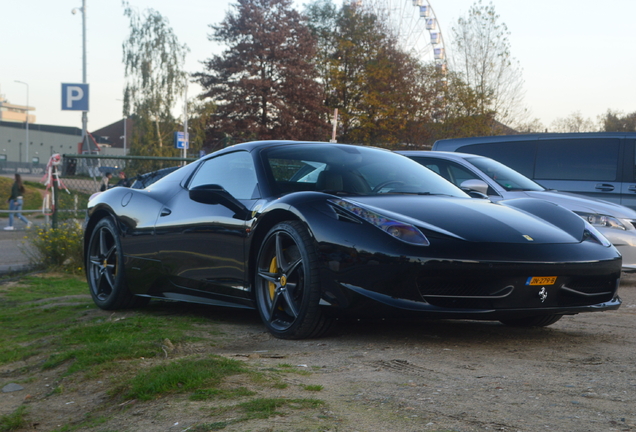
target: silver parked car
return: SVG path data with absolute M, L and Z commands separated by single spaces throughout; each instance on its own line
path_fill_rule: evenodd
M 620 251 L 623 257 L 623 271 L 636 271 L 636 211 L 630 208 L 609 202 L 590 198 L 581 195 L 549 190 L 507 166 L 490 158 L 470 154 L 438 151 L 398 151 L 402 154 L 422 164 L 463 189 L 483 194 L 493 201 L 529 197 L 543 199 L 560 205 L 572 211 L 593 225 Z

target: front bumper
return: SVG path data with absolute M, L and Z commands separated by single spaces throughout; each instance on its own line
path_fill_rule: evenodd
M 388 316 L 399 311 L 442 318 L 488 319 L 494 320 L 553 314 L 572 314 L 617 309 L 622 303 L 617 293 L 621 274 L 621 256 L 607 248 L 607 256 L 602 260 L 558 262 L 553 261 L 537 262 L 439 258 L 419 259 L 375 254 L 371 256 L 359 253 L 348 266 L 340 259 L 337 266 L 327 265 L 323 272 L 323 304 L 350 310 L 354 314 L 377 316 L 381 314 Z M 542 284 L 535 285 L 532 277 L 541 278 Z

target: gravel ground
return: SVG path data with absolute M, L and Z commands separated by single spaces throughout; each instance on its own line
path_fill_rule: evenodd
M 304 411 L 226 426 L 223 431 L 318 431 L 359 432 L 394 431 L 636 431 L 636 325 L 636 276 L 624 275 L 620 291 L 624 304 L 618 311 L 584 314 L 565 318 L 548 328 L 532 329 L 509 328 L 497 323 L 468 321 L 388 322 L 355 322 L 340 326 L 334 334 L 319 340 L 289 341 L 275 339 L 268 335 L 253 312 L 201 307 L 202 316 L 215 316 L 215 329 L 224 332 L 226 342 L 213 346 L 198 344 L 177 347 L 169 355 L 174 358 L 195 353 L 210 353 L 241 360 L 263 371 L 284 363 L 313 372 L 308 375 L 286 374 L 287 389 L 259 389 L 262 397 L 316 398 L 325 401 L 323 409 Z M 113 403 L 106 395 L 103 380 L 75 380 L 63 376 L 63 370 L 24 373 L 26 363 L 0 368 L 0 387 L 12 382 L 19 383 L 25 390 L 0 394 L 0 415 L 11 412 L 25 402 L 30 410 L 28 430 L 51 431 L 69 422 L 77 421 L 90 412 L 106 416 L 105 423 L 88 430 L 103 431 L 187 431 L 221 419 L 210 411 L 218 402 L 191 402 L 184 396 L 167 397 L 153 402 Z M 65 383 L 63 394 L 50 395 L 51 383 Z M 310 394 L 302 388 L 307 385 L 321 385 L 323 390 Z M 254 385 L 234 377 L 226 385 Z

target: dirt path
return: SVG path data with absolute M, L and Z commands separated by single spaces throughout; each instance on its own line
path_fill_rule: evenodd
M 497 323 L 458 321 L 433 321 L 421 323 L 378 322 L 357 322 L 341 327 L 334 335 L 320 340 L 298 341 L 277 340 L 266 333 L 254 313 L 213 309 L 227 342 L 218 346 L 194 345 L 180 348 L 182 354 L 207 352 L 242 360 L 262 370 L 285 363 L 313 373 L 306 375 L 286 375 L 287 389 L 269 389 L 267 397 L 314 397 L 327 402 L 323 409 L 226 426 L 223 431 L 336 431 L 341 432 L 418 431 L 636 431 L 636 276 L 625 276 L 620 291 L 624 304 L 618 311 L 566 317 L 547 329 L 511 329 Z M 27 389 L 22 392 L 0 393 L 0 415 L 10 412 L 28 397 L 28 405 L 38 425 L 23 430 L 51 431 L 71 420 L 77 420 L 100 404 L 108 404 L 103 381 L 70 382 L 61 396 L 46 396 L 47 383 L 61 380 L 61 371 L 49 371 L 21 384 Z M 212 421 L 211 406 L 218 403 L 188 401 L 184 395 L 127 407 L 110 406 L 102 413 L 110 420 L 88 431 L 175 431 L 196 430 L 197 425 Z M 0 384 L 21 378 L 18 370 L 0 370 Z M 321 385 L 324 389 L 309 396 L 300 385 Z M 247 385 L 241 381 L 229 385 Z

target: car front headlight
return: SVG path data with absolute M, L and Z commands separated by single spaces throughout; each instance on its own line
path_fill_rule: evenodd
M 585 222 L 584 234 L 583 241 L 592 241 L 600 244 L 605 247 L 610 247 L 611 243 L 608 239 L 589 223 Z
M 575 212 L 578 215 L 591 225 L 595 227 L 604 227 L 625 230 L 627 230 L 627 228 L 622 221 L 617 218 L 611 216 L 591 213 Z
M 341 199 L 329 199 L 330 203 L 339 207 L 382 230 L 393 237 L 406 243 L 421 246 L 429 246 L 430 243 L 424 234 L 416 227 L 412 225 L 380 214 L 364 207 L 357 203 Z

